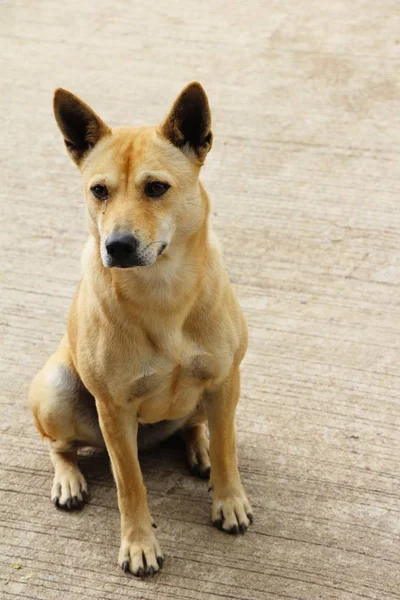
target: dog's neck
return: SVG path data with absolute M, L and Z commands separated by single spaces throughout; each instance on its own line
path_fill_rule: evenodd
M 113 287 L 115 293 L 149 314 L 153 311 L 164 314 L 173 315 L 190 306 L 198 293 L 203 273 L 207 253 L 208 231 L 207 221 L 203 222 L 202 228 L 190 236 L 175 239 L 166 252 L 154 265 L 147 267 L 139 267 L 127 270 L 115 269 L 109 270 Z

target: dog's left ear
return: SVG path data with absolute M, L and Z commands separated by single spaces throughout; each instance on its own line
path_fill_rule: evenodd
M 207 97 L 205 92 L 201 85 L 197 82 L 193 82 L 186 87 L 180 94 L 174 103 L 171 110 L 163 124 L 161 130 L 163 134 L 172 144 L 193 156 L 202 164 L 212 145 L 213 136 L 211 130 L 211 113 Z

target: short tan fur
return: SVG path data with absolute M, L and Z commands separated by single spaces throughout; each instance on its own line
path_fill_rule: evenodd
M 54 99 L 54 112 L 69 154 L 80 170 L 88 210 L 89 237 L 82 255 L 82 277 L 69 313 L 67 330 L 56 352 L 31 383 L 30 403 L 38 430 L 49 441 L 51 458 L 55 471 L 52 498 L 57 507 L 69 509 L 80 508 L 87 499 L 87 485 L 77 463 L 77 447 L 85 445 L 108 448 L 116 483 L 121 517 L 121 545 L 118 562 L 124 570 L 140 576 L 155 574 L 163 564 L 162 552 L 154 532 L 138 458 L 138 447 L 148 447 L 179 431 L 185 441 L 189 465 L 194 472 L 210 479 L 213 497 L 212 518 L 215 525 L 230 533 L 244 533 L 252 520 L 252 512 L 241 483 L 237 462 L 234 418 L 240 391 L 239 367 L 247 347 L 247 327 L 224 267 L 219 246 L 209 224 L 209 199 L 198 177 L 212 142 L 210 106 L 202 86 L 193 82 L 182 91 L 161 126 L 110 129 L 88 106 L 68 91 L 57 89 Z

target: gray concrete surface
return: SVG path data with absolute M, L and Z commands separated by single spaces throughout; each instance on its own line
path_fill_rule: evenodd
M 0 598 L 33 600 L 208 599 L 394 600 L 400 598 L 400 293 L 400 102 L 400 14 L 398 0 L 325 0 L 220 2 L 68 0 L 0 1 L 1 242 L 1 401 Z M 164 571 L 151 582 L 126 577 L 116 565 L 119 537 L 115 486 L 105 456 L 88 454 L 81 459 L 91 487 L 92 503 L 80 514 L 68 515 L 55 511 L 49 500 L 52 472 L 46 449 L 35 432 L 26 403 L 28 382 L 58 343 L 79 273 L 79 256 L 85 236 L 84 214 L 78 174 L 67 158 L 51 114 L 52 89 L 60 85 L 83 97 L 111 125 L 160 121 L 179 89 L 194 78 L 203 82 L 213 107 L 215 144 L 202 177 L 213 199 L 215 226 L 223 242 L 227 264 L 249 322 L 251 342 L 243 370 L 243 391 L 237 419 L 241 472 L 255 511 L 255 524 L 245 537 L 235 540 L 211 528 L 208 487 L 188 474 L 180 445 L 174 441 L 141 459 L 152 509 L 166 557 Z

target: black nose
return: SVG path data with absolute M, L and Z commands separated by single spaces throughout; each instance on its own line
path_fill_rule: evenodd
M 137 265 L 138 263 L 137 251 L 138 243 L 137 239 L 131 234 L 119 232 L 110 235 L 106 240 L 105 245 L 109 258 L 110 266 L 129 267 Z

